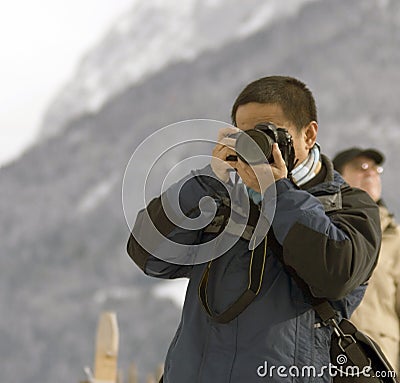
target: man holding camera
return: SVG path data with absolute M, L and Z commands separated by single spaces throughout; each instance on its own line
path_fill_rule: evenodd
M 287 374 L 303 367 L 312 367 L 317 374 L 313 381 L 330 382 L 332 377 L 325 370 L 330 362 L 331 327 L 315 313 L 312 304 L 316 298 L 328 299 L 337 314 L 337 320 L 350 315 L 360 302 L 375 264 L 380 243 L 379 210 L 365 191 L 350 188 L 333 169 L 331 161 L 320 153 L 316 140 L 318 128 L 315 103 L 311 92 L 301 81 L 290 77 L 272 76 L 253 81 L 239 94 L 232 108 L 233 127 L 221 129 L 210 165 L 174 185 L 139 213 L 128 243 L 128 254 L 147 275 L 162 278 L 188 277 L 189 281 L 181 322 L 167 354 L 164 378 L 164 383 L 213 382 L 239 383 L 291 381 L 303 382 L 310 377 Z M 155 253 L 148 252 L 139 243 L 152 224 L 170 241 L 188 245 L 188 256 L 193 246 L 211 241 L 236 224 L 228 219 L 240 210 L 231 197 L 246 189 L 250 213 L 245 228 L 237 242 L 219 257 L 208 263 L 179 265 L 155 257 L 164 244 L 154 245 Z M 199 215 L 199 200 L 210 195 L 218 207 L 215 220 L 207 227 L 191 230 L 181 227 L 170 220 L 162 204 L 179 193 L 180 206 L 187 216 L 194 218 Z M 248 161 L 254 150 L 238 143 L 251 134 L 262 151 L 265 159 Z M 270 225 L 254 250 L 251 245 L 258 233 L 257 224 L 260 220 Z M 236 172 L 235 183 L 229 178 L 233 168 Z M 237 182 L 239 175 L 245 186 Z

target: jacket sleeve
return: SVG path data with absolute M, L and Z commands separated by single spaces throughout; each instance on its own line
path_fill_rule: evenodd
M 127 244 L 127 252 L 134 262 L 148 275 L 160 278 L 173 279 L 171 278 L 189 277 L 192 266 L 182 261 L 190 250 L 190 245 L 200 244 L 202 229 L 185 229 L 178 224 L 187 217 L 194 218 L 200 214 L 200 201 L 203 197 L 210 196 L 215 202 L 218 208 L 221 204 L 222 198 L 228 195 L 229 184 L 224 184 L 217 179 L 209 165 L 201 170 L 192 171 L 189 175 L 170 187 L 164 194 L 152 200 L 145 209 L 141 210 L 138 214 Z M 179 206 L 184 215 L 175 207 L 175 201 L 179 201 Z M 215 215 L 211 208 L 209 212 L 210 218 Z M 207 214 L 207 209 L 203 205 L 201 210 Z M 174 260 L 180 261 L 174 264 Z
M 396 286 L 395 307 L 397 315 L 399 319 L 399 327 L 400 325 L 400 226 L 396 224 L 395 232 L 396 240 L 395 249 L 393 252 L 393 257 L 394 255 L 396 261 L 394 265 L 395 269 L 396 280 L 395 281 Z
M 288 179 L 283 179 L 276 182 L 276 197 L 269 200 L 266 195 L 266 209 L 272 203 L 276 204 L 275 214 L 272 225 L 277 240 L 283 247 L 283 258 L 285 263 L 294 269 L 297 273 L 308 285 L 314 296 L 335 300 L 340 299 L 346 295 L 369 278 L 376 264 L 381 240 L 380 220 L 378 207 L 368 194 L 360 190 L 347 187 L 342 190 L 342 207 L 327 214 L 322 204 L 317 198 L 306 191 L 297 189 Z

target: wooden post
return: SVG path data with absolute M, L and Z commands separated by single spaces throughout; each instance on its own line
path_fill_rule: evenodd
M 117 369 L 118 350 L 119 344 L 119 333 L 116 315 L 114 312 L 103 312 L 100 317 L 98 323 L 95 349 L 94 374 L 89 367 L 85 367 L 85 372 L 88 379 L 79 383 L 123 383 L 123 373 Z M 155 372 L 147 375 L 146 379 L 146 383 L 158 383 L 163 373 L 164 365 L 159 363 Z M 138 383 L 137 370 L 135 363 L 130 363 L 128 374 L 128 383 Z
M 116 316 L 115 312 L 103 312 L 98 323 L 95 354 L 93 379 L 97 383 L 107 382 L 108 383 L 116 383 L 118 374 L 117 369 L 117 364 L 119 341 L 119 334 Z

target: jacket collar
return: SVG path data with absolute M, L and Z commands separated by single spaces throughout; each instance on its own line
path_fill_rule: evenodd
M 320 193 L 327 194 L 334 194 L 339 192 L 341 187 L 345 182 L 342 177 L 338 172 L 334 170 L 333 165 L 330 159 L 323 154 L 321 154 L 321 159 L 322 165 L 326 170 L 326 174 L 324 179 L 318 184 L 306 190 L 310 193 L 314 195 L 319 195 Z

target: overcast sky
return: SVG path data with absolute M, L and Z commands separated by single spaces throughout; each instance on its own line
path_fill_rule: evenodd
M 72 76 L 81 56 L 102 37 L 116 19 L 138 0 L 14 0 L 2 3 L 0 18 L 0 126 L 0 164 L 14 157 L 33 140 L 37 133 L 41 117 L 47 105 L 61 87 Z

